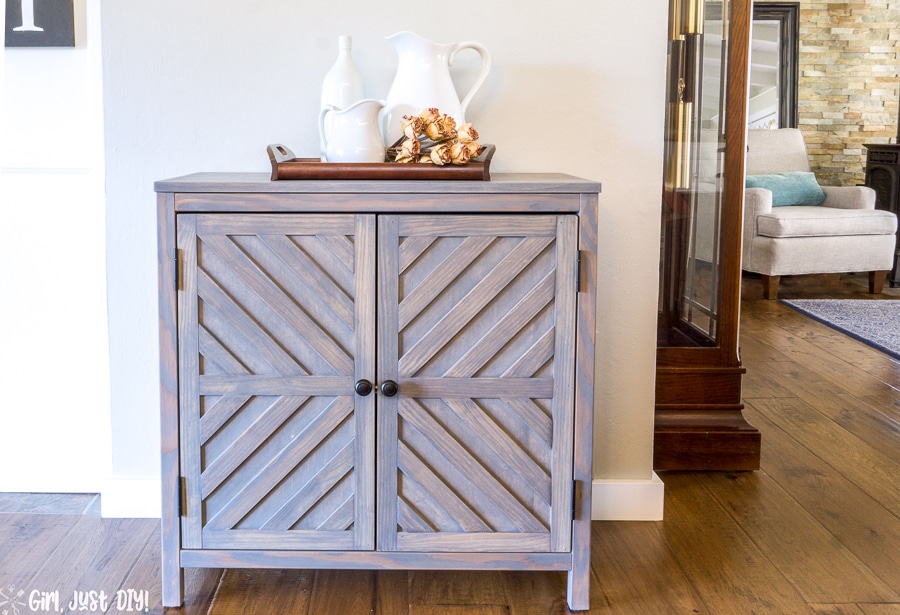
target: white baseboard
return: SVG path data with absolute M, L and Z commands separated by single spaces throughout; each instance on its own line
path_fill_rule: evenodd
M 592 484 L 592 520 L 614 520 L 659 521 L 663 519 L 664 485 L 655 472 L 649 480 L 613 480 L 593 479 Z
M 101 515 L 105 518 L 161 518 L 161 482 L 159 478 L 113 478 L 106 481 L 101 492 Z

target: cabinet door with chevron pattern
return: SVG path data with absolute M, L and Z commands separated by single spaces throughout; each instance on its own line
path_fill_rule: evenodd
M 374 215 L 180 214 L 177 223 L 179 258 L 179 374 L 183 486 L 182 538 L 183 548 L 363 550 L 374 548 L 374 395 L 355 395 L 354 382 L 374 377 L 375 219 Z
M 577 280 L 577 218 L 571 215 L 425 215 L 379 216 L 378 311 L 378 379 L 398 382 L 398 395 L 378 398 L 378 490 L 377 545 L 380 550 L 421 551 L 567 552 L 571 550 L 573 406 Z

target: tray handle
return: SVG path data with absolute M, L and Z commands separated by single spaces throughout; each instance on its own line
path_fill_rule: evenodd
M 476 162 L 486 162 L 490 161 L 494 154 L 496 149 L 496 146 L 492 144 L 487 144 L 479 154 L 472 160 Z
M 267 151 L 272 167 L 272 173 L 271 180 L 273 181 L 278 180 L 278 165 L 282 163 L 290 161 L 296 158 L 295 154 L 287 147 L 281 144 L 271 144 L 267 146 Z

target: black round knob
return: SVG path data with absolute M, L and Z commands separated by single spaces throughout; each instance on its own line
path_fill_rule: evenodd
M 387 380 L 382 383 L 381 388 L 381 392 L 384 396 L 389 397 L 393 397 L 398 393 L 399 389 L 398 384 L 391 380 Z
M 362 396 L 366 396 L 370 394 L 373 389 L 373 386 L 371 382 L 365 379 L 361 379 L 355 383 L 355 390 L 358 395 Z

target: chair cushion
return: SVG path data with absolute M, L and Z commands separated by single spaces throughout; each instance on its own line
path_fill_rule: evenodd
M 812 172 L 793 171 L 792 172 L 751 175 L 746 176 L 745 187 L 750 188 L 764 188 L 770 190 L 773 196 L 772 207 L 799 205 L 819 205 L 825 200 L 826 196 Z
M 853 210 L 814 206 L 798 206 L 796 207 L 783 207 L 757 217 L 757 231 L 759 235 L 770 237 L 804 237 L 858 235 L 889 235 L 896 232 L 898 218 L 893 213 L 880 210 Z

